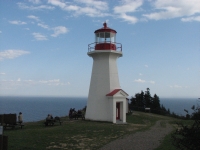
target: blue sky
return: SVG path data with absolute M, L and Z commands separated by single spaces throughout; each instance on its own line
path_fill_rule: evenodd
M 0 0 L 0 96 L 73 96 L 77 97 L 82 96 L 86 97 L 88 94 L 93 60 L 87 54 L 89 44 L 94 42 L 94 31 L 102 27 L 105 20 L 109 27 L 117 30 L 117 42 L 122 43 L 123 49 L 123 57 L 118 59 L 118 68 L 120 84 L 122 89 L 132 96 L 148 87 L 151 91 L 152 97 L 155 92 L 160 98 L 169 97 L 189 97 L 196 98 L 200 97 L 200 0 L 194 0 L 106 0 L 19 0 Z

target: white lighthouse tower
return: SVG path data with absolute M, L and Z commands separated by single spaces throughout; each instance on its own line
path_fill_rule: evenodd
M 127 96 L 129 95 L 120 88 L 118 73 L 117 62 L 117 58 L 122 57 L 122 46 L 120 43 L 116 43 L 116 31 L 108 27 L 106 23 L 103 23 L 104 27 L 95 31 L 95 43 L 89 44 L 88 47 L 88 55 L 93 58 L 93 65 L 91 79 L 89 92 L 87 106 L 85 119 L 89 120 L 102 121 L 114 122 L 113 123 L 119 122 L 126 123 L 127 101 Z

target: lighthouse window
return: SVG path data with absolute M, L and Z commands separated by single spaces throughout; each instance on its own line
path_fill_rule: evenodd
M 95 40 L 98 44 L 100 41 L 100 33 L 96 33 L 96 38 Z
M 98 32 L 100 33 L 96 33 L 95 36 L 95 40 L 97 43 L 108 42 L 116 42 L 116 35 L 115 37 L 116 34 L 115 33 L 105 32 Z
M 104 42 L 104 32 L 102 32 L 101 31 L 100 36 L 99 42 Z
M 110 33 L 109 32 L 105 32 L 105 40 L 106 42 L 110 42 Z
M 115 33 L 111 33 L 111 42 L 116 42 L 116 34 Z

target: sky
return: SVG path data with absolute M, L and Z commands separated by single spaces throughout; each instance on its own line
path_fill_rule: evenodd
M 121 43 L 122 47 L 123 56 L 117 60 L 119 79 L 121 88 L 131 96 L 136 94 L 149 88 L 152 96 L 156 94 L 161 98 L 200 98 L 200 0 L 0 0 L 0 96 L 44 96 L 87 97 L 88 95 L 93 62 L 92 58 L 87 55 L 88 49 L 88 44 L 95 42 L 94 31 L 103 27 L 103 23 L 107 21 L 107 26 L 117 31 L 116 42 Z

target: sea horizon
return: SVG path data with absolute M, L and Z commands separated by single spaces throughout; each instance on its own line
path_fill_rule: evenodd
M 16 113 L 18 115 L 19 112 L 22 112 L 24 117 L 24 121 L 27 122 L 37 121 L 45 119 L 48 114 L 52 114 L 55 118 L 56 115 L 60 117 L 67 116 L 70 108 L 74 108 L 77 110 L 84 108 L 87 104 L 87 97 L 69 97 L 59 96 L 61 97 L 55 96 L 0 96 L 0 114 L 12 113 Z M 183 110 L 185 109 L 189 111 L 189 114 L 193 114 L 191 108 L 194 104 L 196 106 L 198 101 L 199 102 L 197 98 L 160 98 L 160 105 L 163 105 L 166 109 L 170 109 L 171 114 L 173 112 L 178 115 L 181 116 L 185 116 L 186 114 L 187 113 Z

